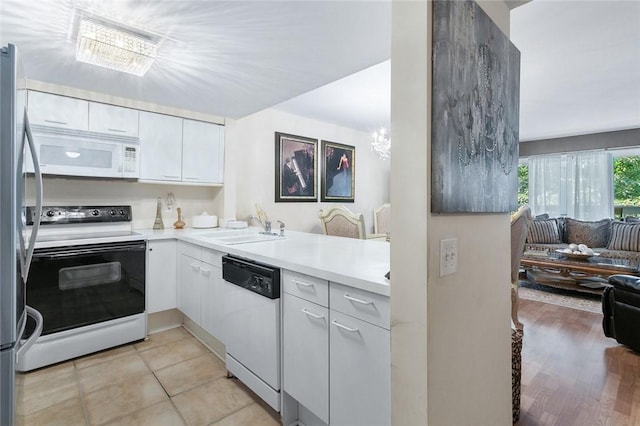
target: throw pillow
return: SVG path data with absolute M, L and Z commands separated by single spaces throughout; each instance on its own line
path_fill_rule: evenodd
M 545 220 L 533 220 L 529 228 L 527 238 L 527 243 L 554 244 L 560 244 L 561 242 L 557 223 L 555 219 L 549 219 Z
M 614 250 L 640 251 L 640 223 L 633 223 L 613 222 L 612 227 L 611 236 L 607 245 L 607 249 Z
M 566 218 L 566 230 L 568 243 L 580 244 L 584 244 L 591 248 L 599 247 L 597 248 L 605 247 L 608 243 L 611 230 L 611 219 L 603 219 L 599 221 L 583 221 L 570 218 Z

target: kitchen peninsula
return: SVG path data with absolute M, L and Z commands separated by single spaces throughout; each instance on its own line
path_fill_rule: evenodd
M 237 230 L 215 229 L 137 230 L 148 239 L 147 274 L 147 309 L 150 333 L 171 326 L 156 321 L 169 312 L 177 313 L 180 322 L 227 362 L 227 369 L 282 415 L 283 425 L 298 421 L 306 424 L 390 424 L 390 281 L 384 277 L 389 268 L 389 242 L 353 239 L 285 230 L 285 236 L 262 239 L 259 228 Z M 273 301 L 230 283 L 225 267 L 235 260 L 276 268 L 281 286 Z M 242 364 L 252 362 L 232 353 L 240 334 L 253 336 L 244 349 L 250 358 L 257 354 L 257 368 L 244 368 Z M 256 374 L 266 358 L 274 360 L 264 375 Z M 224 244 L 224 240 L 255 241 L 238 244 Z M 262 278 L 257 278 L 255 284 L 262 287 Z

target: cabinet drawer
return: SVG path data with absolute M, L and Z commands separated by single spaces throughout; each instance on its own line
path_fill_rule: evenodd
M 301 298 L 318 304 L 327 308 L 329 299 L 328 281 L 314 277 L 286 270 L 282 272 L 282 288 L 283 292 L 288 293 Z
M 384 328 L 390 330 L 390 308 L 389 297 L 376 294 L 331 282 L 330 285 L 330 305 L 331 309 L 347 314 Z
M 201 247 L 191 244 L 186 243 L 179 241 L 177 249 L 178 256 L 184 254 L 198 260 L 202 260 L 202 251 Z
M 207 263 L 215 267 L 220 268 L 222 267 L 222 259 L 223 253 L 218 251 L 206 249 L 202 249 L 202 261 Z

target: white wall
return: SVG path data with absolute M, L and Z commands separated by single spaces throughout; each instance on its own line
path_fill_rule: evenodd
M 339 205 L 339 203 L 299 202 L 275 203 L 275 131 L 355 146 L 355 202 L 343 204 L 352 211 L 363 213 L 368 233 L 373 231 L 373 209 L 389 201 L 389 160 L 381 160 L 370 148 L 371 134 L 271 109 L 267 109 L 236 121 L 228 120 L 226 124 L 225 199 L 225 206 L 230 205 L 233 196 L 236 200 L 236 212 L 225 210 L 225 215 L 235 215 L 237 219 L 245 220 L 251 214 L 255 214 L 255 203 L 260 204 L 276 227 L 276 220 L 284 221 L 287 229 L 309 232 L 322 233 L 317 213 L 319 209 Z M 320 176 L 318 176 L 318 196 L 320 193 Z M 319 142 L 318 151 L 319 158 L 321 149 Z
M 394 0 L 392 10 L 392 122 L 391 135 L 394 142 L 391 176 L 392 232 L 391 254 L 392 364 L 392 423 L 400 425 L 511 425 L 511 360 L 510 341 L 509 216 L 505 214 L 434 215 L 430 214 L 431 78 L 431 3 Z M 444 238 L 458 238 L 458 272 L 445 277 L 439 277 L 439 243 Z M 480 0 L 480 4 L 508 35 L 509 11 L 503 1 Z

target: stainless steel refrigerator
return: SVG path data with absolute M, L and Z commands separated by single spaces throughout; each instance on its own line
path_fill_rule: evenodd
M 0 426 L 19 424 L 21 419 L 20 413 L 16 411 L 17 394 L 23 387 L 18 384 L 21 377 L 16 371 L 17 362 L 39 336 L 42 329 L 42 316 L 35 310 L 26 305 L 26 283 L 39 223 L 34 225 L 31 233 L 27 238 L 24 198 L 26 184 L 35 185 L 37 215 L 41 217 L 42 203 L 42 181 L 26 112 L 27 95 L 26 82 L 17 49 L 14 45 L 10 44 L 0 50 Z M 26 149 L 31 153 L 36 171 L 34 179 L 27 179 L 24 164 Z M 23 335 L 27 321 L 35 321 L 35 331 L 27 338 Z

